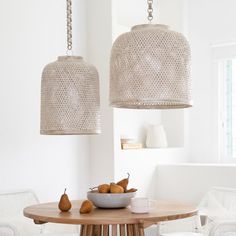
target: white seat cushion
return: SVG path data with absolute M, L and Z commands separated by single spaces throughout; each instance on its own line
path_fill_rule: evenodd
M 174 233 L 171 233 L 161 234 L 161 236 L 204 236 L 204 235 L 200 233 L 186 232 L 178 232 Z

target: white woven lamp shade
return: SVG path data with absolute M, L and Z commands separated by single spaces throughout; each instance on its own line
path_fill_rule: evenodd
M 100 133 L 100 115 L 99 111 L 100 107 L 99 84 L 99 80 L 97 71 L 94 66 L 87 64 L 81 57 L 71 56 L 62 56 L 56 61 L 47 65 L 43 70 L 41 86 L 41 125 L 40 134 L 54 135 L 85 134 L 95 134 Z
M 113 45 L 110 64 L 110 102 L 111 106 L 123 108 L 150 109 L 163 109 L 186 108 L 192 106 L 191 93 L 190 66 L 190 48 L 188 42 L 182 34 L 169 30 L 168 26 L 162 25 L 145 24 L 136 26 L 132 28 L 131 32 L 126 33 L 119 36 Z
M 72 43 L 72 0 L 66 0 L 67 32 L 67 56 L 60 56 L 57 61 L 51 63 L 45 66 L 42 74 L 41 89 L 41 114 L 40 133 L 47 135 L 75 135 L 100 134 L 100 106 L 99 83 L 98 73 L 95 67 L 85 62 L 82 57 L 77 56 L 73 56 Z

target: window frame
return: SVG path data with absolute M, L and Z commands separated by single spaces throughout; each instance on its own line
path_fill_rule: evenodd
M 236 59 L 236 42 L 232 42 L 234 43 L 220 44 L 212 45 L 211 49 L 212 49 L 213 72 L 213 79 L 218 81 L 217 82 L 217 92 L 218 96 L 217 100 L 218 128 L 218 156 L 219 162 L 224 163 L 236 163 L 236 157 L 230 157 L 226 155 L 225 132 L 225 114 L 224 109 L 226 105 L 225 104 L 225 83 L 223 79 L 224 78 L 226 77 L 226 67 L 225 65 L 227 60 L 229 60 Z

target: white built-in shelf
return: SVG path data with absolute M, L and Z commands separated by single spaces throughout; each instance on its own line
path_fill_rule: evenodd
M 154 165 L 158 164 L 159 163 L 169 163 L 173 162 L 173 163 L 186 160 L 185 159 L 185 149 L 181 147 L 173 147 L 169 148 L 152 148 L 132 149 L 119 149 L 119 150 L 116 154 L 116 159 L 117 161 L 121 160 L 125 160 L 125 162 L 133 163 L 144 163 L 148 161 Z
M 173 147 L 180 147 L 180 148 L 184 146 L 184 139 L 185 131 L 184 127 L 185 121 L 185 115 L 183 110 L 162 110 L 164 111 L 156 110 L 142 110 L 120 109 L 114 109 L 114 125 L 115 141 L 117 146 L 120 142 L 120 138 L 123 137 L 134 138 L 138 142 L 145 143 L 149 125 L 154 124 L 162 124 L 165 130 L 167 138 L 168 146 Z
M 121 156 L 127 156 L 125 157 L 131 156 L 129 157 L 136 156 L 150 156 L 157 157 L 161 155 L 162 156 L 169 156 L 182 155 L 184 152 L 184 148 L 180 147 L 172 147 L 170 148 L 151 148 L 133 149 L 118 149 L 120 150 L 119 153 Z
M 178 150 L 183 148 L 181 147 L 169 147 L 165 148 L 146 148 L 130 149 L 120 149 L 120 151 L 134 151 L 138 152 L 136 151 L 141 151 L 145 152 L 148 151 L 146 152 L 151 151 L 161 151 L 166 150 L 164 151 L 174 150 Z

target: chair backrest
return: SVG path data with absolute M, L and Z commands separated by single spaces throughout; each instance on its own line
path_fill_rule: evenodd
M 4 219 L 5 218 L 15 218 L 13 219 L 19 218 L 23 218 L 23 210 L 26 206 L 33 205 L 39 203 L 39 202 L 35 194 L 32 190 L 20 190 L 22 191 L 8 192 L 0 192 L 0 218 Z
M 28 206 L 38 204 L 39 202 L 37 197 L 32 190 L 19 190 L 21 191 L 7 192 L 0 192 L 0 222 L 5 222 L 15 226 L 21 235 L 28 236 L 37 235 L 42 232 L 47 233 L 55 233 L 55 235 L 63 235 L 62 233 L 73 233 L 78 233 L 78 227 L 71 225 L 67 226 L 54 224 L 39 225 L 35 225 L 32 220 L 23 216 L 23 209 Z M 1 228 L 0 230 L 0 236 L 5 234 L 4 233 Z
M 236 234 L 236 221 L 227 221 L 225 222 L 219 223 L 214 225 L 211 229 L 209 233 L 209 236 L 235 236 Z
M 208 216 L 213 218 L 217 217 L 227 219 L 236 219 L 236 189 L 217 187 L 213 187 L 213 188 L 209 190 L 203 198 L 199 205 L 200 213 L 208 215 Z

